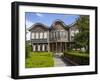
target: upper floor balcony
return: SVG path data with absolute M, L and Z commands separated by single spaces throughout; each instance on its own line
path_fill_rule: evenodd
M 48 43 L 47 39 L 31 39 L 31 43 Z
M 68 42 L 68 32 L 66 31 L 51 31 L 49 35 L 49 38 L 51 42 L 55 41 L 60 42 Z

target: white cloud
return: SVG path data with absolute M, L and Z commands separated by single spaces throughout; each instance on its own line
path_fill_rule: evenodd
M 42 17 L 43 17 L 43 14 L 37 13 L 36 14 L 37 16 Z
M 30 40 L 30 33 L 29 30 L 26 34 L 26 40 Z
M 26 20 L 26 40 L 30 40 L 30 33 L 27 29 L 31 27 L 34 23 L 30 21 Z
M 26 28 L 27 28 L 31 27 L 34 23 L 30 21 L 26 20 Z

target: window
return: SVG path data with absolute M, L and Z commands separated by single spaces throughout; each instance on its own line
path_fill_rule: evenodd
M 32 39 L 36 38 L 35 37 L 35 34 L 33 32 L 32 34 Z
M 53 31 L 53 40 L 55 37 L 55 31 Z
M 43 32 L 40 32 L 40 39 L 43 38 Z
M 56 32 L 58 31 L 55 31 L 55 38 L 57 38 Z
M 62 39 L 63 35 L 63 31 L 60 31 L 60 36 Z
M 47 32 L 44 32 L 44 38 L 47 38 Z
M 52 39 L 52 32 L 50 32 L 50 39 Z
M 66 39 L 68 39 L 68 32 L 66 30 L 65 35 L 66 33 Z
M 64 31 L 63 33 L 64 35 L 65 40 L 67 36 L 67 31 Z
M 39 37 L 39 33 L 36 33 L 36 39 L 40 38 Z
M 74 31 L 71 31 L 71 36 L 74 36 Z
M 60 31 L 58 31 L 58 39 L 60 39 Z

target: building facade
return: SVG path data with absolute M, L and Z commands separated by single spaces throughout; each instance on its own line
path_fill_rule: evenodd
M 75 34 L 79 32 L 77 26 L 78 25 L 73 24 L 69 26 L 67 26 L 64 22 L 60 20 L 55 20 L 57 21 L 54 21 L 50 27 L 47 27 L 46 25 L 39 23 L 37 23 L 33 25 L 32 26 L 29 30 L 31 33 L 30 35 L 32 47 L 33 51 L 46 51 L 50 52 L 61 53 L 67 50 L 71 45 L 72 44 L 74 43 L 73 39 Z

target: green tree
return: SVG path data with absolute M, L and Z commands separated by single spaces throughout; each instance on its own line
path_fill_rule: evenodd
M 89 16 L 88 16 L 84 15 L 86 16 L 81 16 L 78 18 L 76 23 L 78 27 L 79 31 L 80 32 L 76 34 L 74 40 L 76 44 L 76 46 L 81 48 L 84 47 L 88 53 L 89 51 Z
M 25 56 L 27 59 L 29 55 L 32 50 L 32 45 L 31 45 L 28 43 L 27 42 L 25 47 L 26 49 L 25 53 L 26 52 Z

